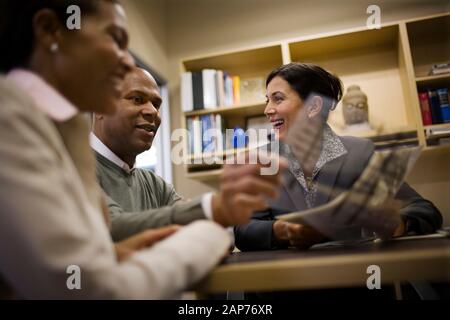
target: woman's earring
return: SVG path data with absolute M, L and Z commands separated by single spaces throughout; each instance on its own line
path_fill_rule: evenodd
M 58 44 L 57 43 L 53 43 L 50 47 L 50 51 L 53 53 L 57 52 L 59 48 Z

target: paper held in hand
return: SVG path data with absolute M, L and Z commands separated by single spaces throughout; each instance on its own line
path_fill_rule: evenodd
M 380 152 L 375 152 L 371 158 L 366 168 L 350 190 L 342 191 L 342 193 L 330 202 L 324 205 L 306 210 L 278 216 L 277 218 L 286 221 L 294 223 L 304 224 L 312 226 L 325 235 L 332 237 L 338 228 L 342 228 L 352 226 L 367 226 L 359 224 L 370 224 L 370 219 L 376 219 L 376 217 L 369 217 L 367 209 L 374 208 L 383 204 L 390 199 L 394 197 L 397 192 L 414 165 L 421 152 L 421 147 L 414 147 L 391 150 Z M 324 186 L 318 186 L 318 192 L 323 191 Z

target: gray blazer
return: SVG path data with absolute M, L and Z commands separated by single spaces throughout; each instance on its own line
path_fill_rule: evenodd
M 238 248 L 243 251 L 276 249 L 272 236 L 272 226 L 277 215 L 295 211 L 305 210 L 307 208 L 301 185 L 290 171 L 286 170 L 284 174 L 285 182 L 281 188 L 279 198 L 272 202 L 270 209 L 259 212 L 255 212 L 250 223 L 235 227 L 235 243 Z M 329 187 L 327 192 L 321 192 L 317 194 L 315 206 L 320 206 L 334 199 L 338 194 L 338 190 L 349 189 L 362 173 L 374 151 L 374 146 L 371 140 L 353 137 L 340 137 L 341 140 L 348 152 L 324 165 L 318 176 L 318 183 Z M 406 223 L 408 233 L 415 233 L 420 234 L 431 233 L 442 226 L 442 217 L 438 209 L 429 201 L 423 198 L 405 182 L 397 194 L 395 199 L 402 200 L 401 214 Z M 361 236 L 361 230 L 357 228 L 350 228 L 342 231 L 341 238 L 353 238 Z

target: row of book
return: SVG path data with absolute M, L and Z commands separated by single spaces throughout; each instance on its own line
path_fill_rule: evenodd
M 420 104 L 423 123 L 424 125 L 428 125 L 444 123 L 450 123 L 450 119 L 449 92 L 448 88 L 442 88 L 435 90 L 428 90 L 425 92 L 419 92 L 419 98 Z
M 185 112 L 204 109 L 213 109 L 219 107 L 238 105 L 240 102 L 240 76 L 232 76 L 221 70 L 205 69 L 199 72 L 183 72 L 181 78 L 181 100 L 182 110 Z
M 206 115 L 188 117 L 186 118 L 188 134 L 187 145 L 187 153 L 196 157 L 203 157 L 206 153 L 207 157 L 214 155 L 218 155 L 230 150 L 248 148 L 252 149 L 268 143 L 271 131 L 266 128 L 252 128 L 246 131 L 238 125 L 233 128 L 227 128 L 221 115 L 217 114 L 208 114 Z
M 209 153 L 222 152 L 226 146 L 224 142 L 224 122 L 220 114 L 208 114 L 208 115 L 189 117 L 187 119 L 187 129 L 189 134 L 187 144 L 188 154 L 200 156 L 204 153 Z

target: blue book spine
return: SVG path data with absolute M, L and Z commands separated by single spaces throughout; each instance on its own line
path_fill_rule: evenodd
M 441 111 L 442 121 L 446 123 L 450 123 L 450 112 L 449 99 L 448 88 L 442 88 L 436 90 L 438 97 Z
M 433 124 L 437 124 L 442 123 L 442 114 L 441 110 L 438 96 L 436 91 L 434 90 L 428 90 L 429 100 L 430 107 L 432 115 L 432 120 Z
M 214 145 L 211 133 L 207 130 L 212 128 L 211 117 L 208 115 L 203 115 L 205 116 L 201 116 L 202 128 L 202 151 L 205 153 L 210 152 L 214 152 Z

